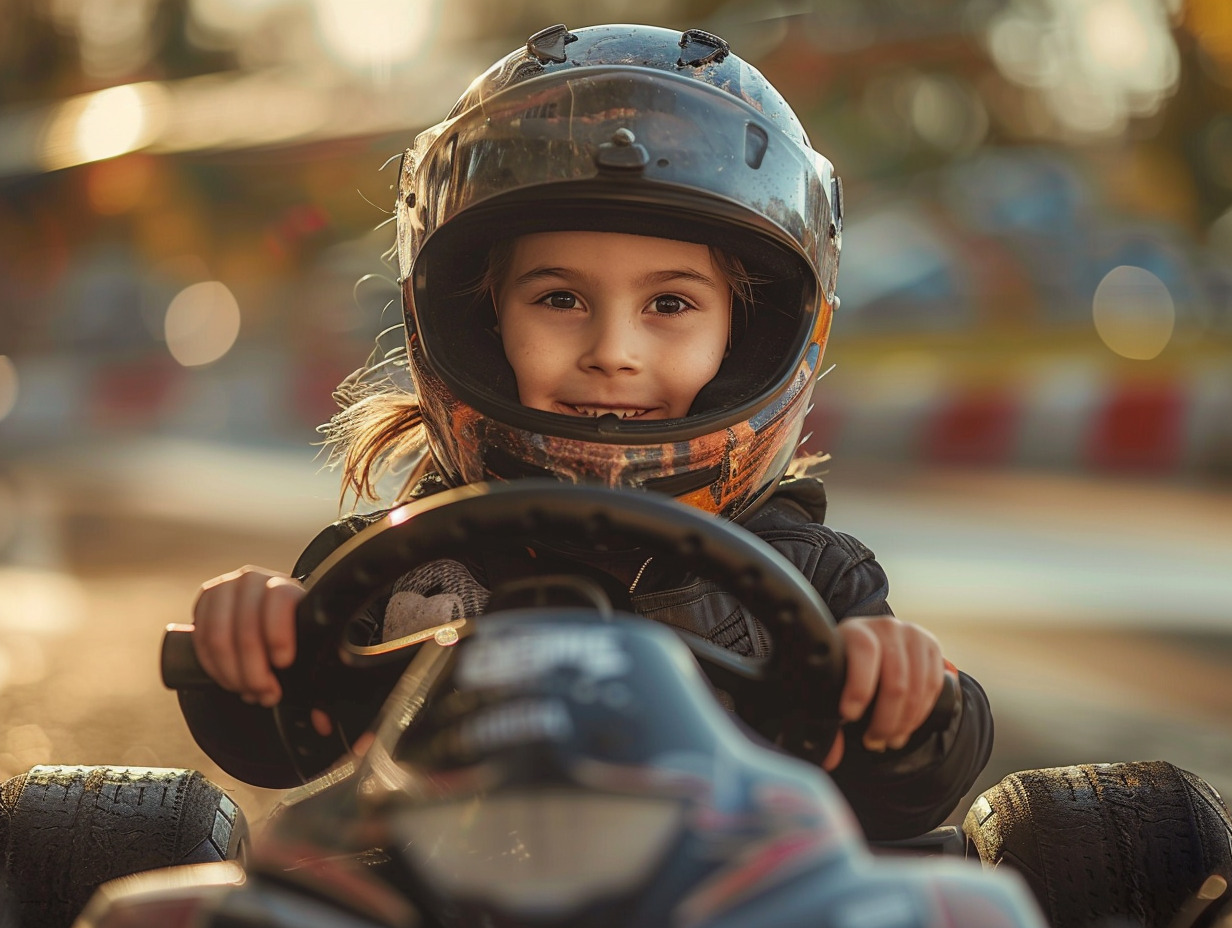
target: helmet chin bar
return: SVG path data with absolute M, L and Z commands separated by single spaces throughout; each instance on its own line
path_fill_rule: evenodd
M 455 485 L 549 475 L 565 482 L 649 490 L 669 494 L 701 510 L 733 518 L 746 514 L 775 486 L 789 464 L 801 435 L 815 373 L 803 362 L 786 391 L 758 414 L 688 439 L 638 442 L 630 437 L 616 442 L 554 436 L 540 431 L 522 429 L 480 412 L 457 397 L 424 363 L 422 353 L 412 349 L 411 363 L 416 379 L 430 447 L 447 483 Z

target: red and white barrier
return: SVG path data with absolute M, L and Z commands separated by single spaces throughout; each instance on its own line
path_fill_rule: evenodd
M 806 450 L 830 452 L 837 459 L 979 467 L 1027 466 L 1052 469 L 1160 475 L 1232 475 L 1232 365 L 1211 361 L 1162 375 L 1149 367 L 1137 372 L 1076 359 L 1042 363 L 999 377 L 963 378 L 936 367 L 894 373 L 887 369 L 842 379 L 834 373 L 820 382 L 805 432 L 813 432 Z
M 1232 364 L 1214 357 L 1167 369 L 1098 363 L 1084 356 L 1026 359 L 1011 371 L 959 371 L 923 354 L 837 369 L 820 381 L 804 432 L 813 433 L 804 450 L 829 452 L 838 460 L 982 467 L 1029 467 L 1065 471 L 1121 472 L 1148 475 L 1232 475 Z M 259 350 L 237 350 L 213 366 L 188 370 L 161 356 L 90 363 L 61 356 L 13 360 L 18 379 L 16 403 L 0 425 L 0 451 L 22 451 L 22 445 L 123 432 L 171 434 L 222 441 L 312 441 L 314 427 L 331 414 L 330 392 L 348 370 L 329 358 L 307 365 Z

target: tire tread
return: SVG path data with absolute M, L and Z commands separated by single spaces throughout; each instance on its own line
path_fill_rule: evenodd
M 242 858 L 248 827 L 240 809 L 216 786 L 195 770 L 101 766 L 37 766 L 0 785 L 0 847 L 3 851 L 3 874 L 10 900 L 23 928 L 62 928 L 71 924 L 97 886 L 105 881 L 145 870 L 190 863 Z
M 1105 925 L 1130 925 L 1145 928 L 1166 928 L 1182 904 L 1214 872 L 1232 880 L 1232 821 L 1220 797 L 1204 780 L 1165 761 L 1112 764 L 1089 764 L 1014 773 L 980 796 L 963 823 L 969 846 L 987 866 L 1007 865 L 1021 872 L 1054 928 L 1090 928 Z

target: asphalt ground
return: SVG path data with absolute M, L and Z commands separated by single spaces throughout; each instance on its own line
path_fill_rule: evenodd
M 869 543 L 891 574 L 895 611 L 936 631 L 950 659 L 981 680 L 993 704 L 998 731 L 994 756 L 971 796 L 1014 770 L 1088 762 L 1166 759 L 1204 776 L 1226 795 L 1232 792 L 1232 490 L 1032 473 L 879 470 L 835 464 L 828 477 L 831 523 Z M 186 620 L 200 582 L 245 563 L 285 568 L 315 531 L 337 514 L 336 481 L 313 462 L 312 451 L 263 451 L 146 441 L 70 448 L 0 463 L 0 779 L 42 763 L 196 766 L 227 789 L 258 820 L 278 796 L 223 775 L 196 747 L 158 678 L 157 653 L 164 624 Z

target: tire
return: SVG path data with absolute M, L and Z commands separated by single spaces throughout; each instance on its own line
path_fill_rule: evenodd
M 986 866 L 1008 865 L 1023 875 L 1053 928 L 1167 928 L 1185 903 L 1215 874 L 1232 881 L 1232 821 L 1219 794 L 1202 779 L 1165 761 L 1074 766 L 1021 772 L 1009 776 L 977 798 L 964 820 L 969 857 L 974 850 Z
M 38 766 L 0 785 L 0 849 L 3 853 L 3 898 L 7 897 L 9 914 L 21 928 L 68 928 L 99 884 L 121 876 L 166 866 L 243 859 L 248 835 L 247 821 L 235 803 L 201 774 L 191 770 L 92 766 Z

